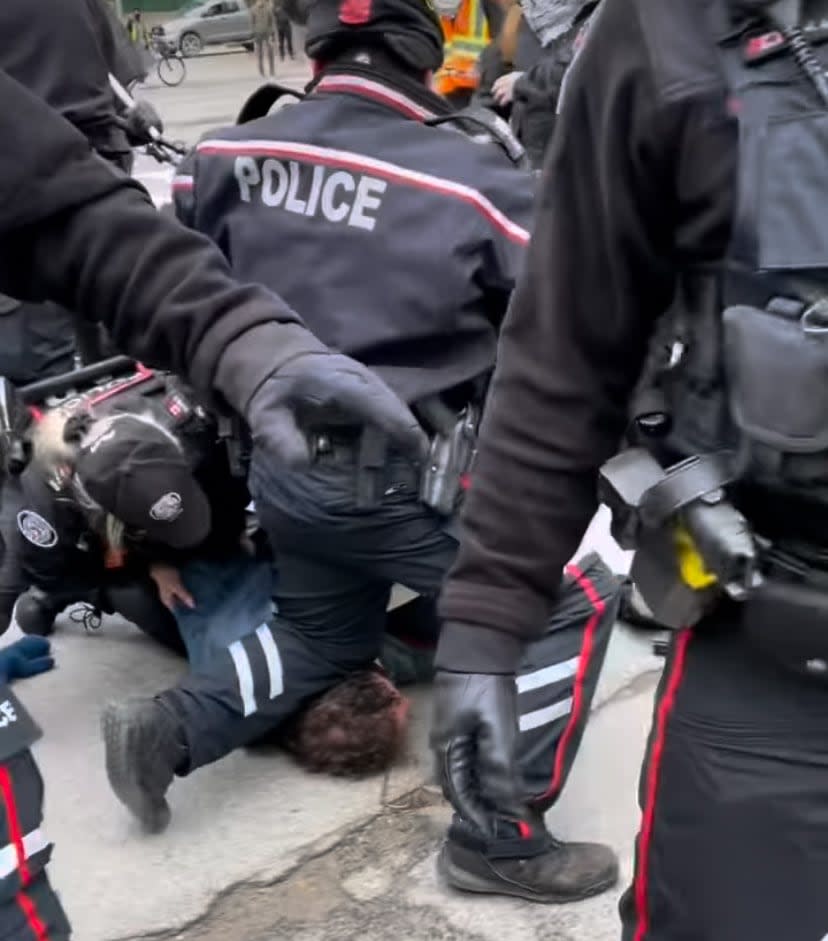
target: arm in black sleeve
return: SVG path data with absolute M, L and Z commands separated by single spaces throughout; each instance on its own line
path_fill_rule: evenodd
M 226 260 L 208 240 L 156 212 L 144 189 L 93 155 L 84 137 L 34 95 L 0 71 L 0 136 L 6 143 L 0 155 L 0 291 L 25 299 L 51 298 L 73 310 L 98 311 L 118 346 L 140 359 L 186 376 L 201 395 L 209 396 L 215 385 L 233 407 L 242 412 L 256 388 L 284 361 L 305 350 L 307 333 L 285 325 L 298 324 L 300 318 L 275 295 L 258 285 L 239 285 L 232 277 Z
M 734 149 L 733 122 L 724 116 L 724 94 L 665 99 L 659 92 L 639 19 L 644 2 L 603 0 L 568 78 L 556 134 L 547 158 L 527 265 L 504 322 L 490 402 L 484 419 L 478 461 L 463 518 L 464 532 L 458 559 L 443 591 L 440 614 L 452 624 L 443 634 L 438 664 L 459 672 L 507 671 L 516 664 L 523 641 L 538 634 L 553 603 L 562 568 L 578 545 L 596 509 L 597 468 L 616 451 L 626 425 L 629 398 L 638 379 L 654 324 L 671 303 L 678 264 L 719 258 L 730 222 L 730 204 L 723 205 L 722 192 L 731 193 Z
M 482 249 L 477 277 L 486 296 L 488 315 L 498 328 L 502 322 L 508 303 L 524 264 L 532 222 L 536 190 L 536 175 L 527 170 L 520 170 L 494 145 L 479 148 L 478 157 L 481 164 L 476 168 L 475 177 L 485 183 L 479 188 L 501 217 L 498 223 L 480 220 L 485 229 L 481 242 Z
M 104 575 L 103 557 L 97 544 L 87 538 L 87 550 L 79 548 L 81 537 L 88 532 L 82 513 L 71 503 L 57 500 L 35 466 L 30 466 L 21 477 L 22 501 L 17 517 L 18 543 L 23 571 L 27 585 L 32 584 L 49 593 L 60 595 L 76 595 L 79 599 L 95 592 L 100 585 Z

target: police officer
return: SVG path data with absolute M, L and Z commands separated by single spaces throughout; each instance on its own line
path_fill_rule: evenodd
M 188 379 L 201 399 L 232 407 L 247 420 L 258 446 L 278 465 L 299 466 L 310 459 L 310 443 L 300 424 L 316 409 L 332 401 L 359 420 L 385 429 L 407 453 L 422 454 L 425 437 L 412 413 L 384 383 L 351 358 L 330 351 L 303 327 L 298 317 L 276 294 L 256 285 L 235 282 L 223 257 L 205 240 L 156 212 L 144 188 L 111 170 L 92 154 L 85 139 L 41 100 L 0 71 L 0 138 L 8 142 L 0 153 L 0 290 L 24 299 L 49 297 L 78 310 L 99 309 L 117 345 L 144 361 L 167 367 Z
M 109 72 L 127 87 L 141 75 L 141 65 L 106 0 L 10 0 L 0 6 L 0 66 L 59 111 L 85 135 L 94 149 L 109 161 L 129 173 L 133 160 L 132 147 L 146 140 L 146 127 L 138 127 L 135 120 L 144 113 L 134 109 L 123 119 L 109 84 Z M 101 358 L 101 330 L 65 308 L 48 301 L 38 305 L 0 296 L 0 374 L 21 385 L 72 369 L 76 350 L 85 362 Z
M 307 439 L 295 414 L 332 399 L 358 420 L 382 426 L 407 452 L 422 453 L 422 433 L 412 414 L 378 378 L 349 358 L 329 351 L 302 327 L 296 315 L 275 295 L 261 287 L 234 282 L 223 258 L 209 243 L 158 213 L 143 189 L 95 157 L 83 136 L 35 95 L 0 70 L 0 198 L 0 290 L 28 300 L 49 297 L 78 310 L 100 309 L 118 345 L 144 360 L 164 364 L 189 378 L 203 396 L 234 407 L 248 419 L 254 438 L 274 463 L 295 466 L 311 456 Z M 16 910 L 29 919 L 32 911 L 39 922 L 17 922 L 9 941 L 29 941 L 42 920 L 23 897 L 20 910 L 14 880 L 9 883 Z M 16 879 L 47 896 L 44 852 L 38 859 L 38 868 L 22 868 Z M 29 797 L 40 793 L 31 784 L 38 772 L 28 758 L 22 783 Z M 62 910 L 51 936 L 60 941 L 70 934 Z M 31 729 L 18 748 L 24 749 L 36 735 Z M 292 373 L 277 374 L 289 360 Z M 123 252 L 112 254 L 113 243 Z M 51 895 L 46 904 L 58 905 Z
M 471 139 L 453 122 L 447 104 L 427 89 L 427 77 L 442 59 L 442 35 L 436 13 L 421 0 L 375 0 L 370 6 L 343 0 L 320 0 L 311 9 L 305 46 L 318 71 L 304 101 L 263 119 L 211 134 L 197 146 L 194 160 L 173 182 L 180 216 L 222 245 L 237 273 L 269 284 L 281 271 L 280 288 L 301 310 L 316 334 L 374 369 L 417 411 L 439 445 L 467 434 L 480 400 L 480 385 L 493 366 L 498 329 L 527 243 L 533 193 L 532 174 L 514 165 L 521 155 L 507 129 L 483 128 L 486 140 Z M 277 555 L 279 624 L 271 631 L 265 626 L 225 655 L 213 675 L 187 678 L 172 697 L 114 707 L 104 717 L 110 780 L 122 801 L 152 829 L 169 819 L 165 793 L 175 773 L 187 773 L 274 728 L 308 697 L 330 685 L 332 668 L 347 674 L 375 658 L 381 648 L 391 587 L 396 582 L 433 597 L 457 549 L 450 529 L 454 500 L 439 506 L 432 466 L 456 488 L 462 470 L 433 452 L 424 475 L 378 435 L 366 435 L 333 412 L 316 422 L 316 463 L 308 473 L 276 474 L 254 447 L 250 486 L 260 518 Z M 547 901 L 578 898 L 604 889 L 616 877 L 615 859 L 603 846 L 554 844 L 539 824 L 532 840 L 514 842 L 508 827 L 489 845 L 478 833 L 454 833 L 467 849 L 471 878 L 494 892 L 515 892 Z M 500 870 L 488 862 L 504 853 L 513 857 Z
M 674 492 L 686 535 L 710 509 L 743 513 L 739 528 L 710 530 L 712 544 L 736 542 L 740 553 L 688 572 L 671 587 L 709 586 L 699 623 L 676 633 L 660 690 L 641 784 L 642 818 L 634 883 L 621 905 L 624 941 L 819 939 L 828 932 L 826 786 L 825 591 L 825 430 L 822 313 L 828 278 L 825 214 L 828 104 L 824 4 L 665 0 L 603 0 L 566 81 L 526 271 L 506 320 L 458 561 L 445 587 L 433 740 L 441 766 L 457 753 L 467 756 L 467 767 L 450 766 L 446 786 L 465 814 L 477 814 L 475 795 L 517 818 L 522 816 L 510 759 L 515 733 L 514 671 L 524 642 L 539 633 L 552 598 L 547 574 L 570 557 L 596 507 L 597 470 L 614 453 L 632 412 L 640 444 L 656 451 L 664 465 L 698 473 L 693 494 Z M 660 392 L 661 405 L 648 413 L 634 391 L 647 359 L 643 386 Z M 735 561 L 734 582 L 709 580 Z M 687 561 L 698 560 L 699 543 L 691 540 Z
M 97 405 L 94 392 L 80 402 L 50 410 L 34 421 L 28 436 L 33 457 L 20 479 L 21 493 L 16 514 L 5 521 L 3 536 L 7 549 L 0 568 L 0 630 L 6 626 L 13 610 L 18 625 L 25 633 L 51 634 L 55 617 L 69 604 L 81 602 L 109 613 L 119 613 L 161 643 L 181 653 L 186 649 L 191 665 L 198 667 L 216 649 L 222 650 L 245 631 L 248 620 L 256 627 L 270 616 L 272 582 L 269 559 L 260 558 L 247 534 L 246 507 L 250 500 L 240 468 L 234 475 L 227 446 L 219 439 L 218 427 L 178 380 L 143 370 L 121 376 L 122 392 L 113 383 Z

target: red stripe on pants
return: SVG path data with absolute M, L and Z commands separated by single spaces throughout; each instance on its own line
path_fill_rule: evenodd
M 564 772 L 564 762 L 569 745 L 583 712 L 584 685 L 594 651 L 594 638 L 598 626 L 606 608 L 605 603 L 591 580 L 576 565 L 567 565 L 566 572 L 573 577 L 590 602 L 593 611 L 586 625 L 573 690 L 573 704 L 568 723 L 559 741 L 555 756 L 552 779 L 548 789 L 538 800 L 545 799 L 559 790 Z
M 646 772 L 647 780 L 646 794 L 642 817 L 637 865 L 634 881 L 634 895 L 637 918 L 637 926 L 633 941 L 644 941 L 649 927 L 649 912 L 647 904 L 649 869 L 649 856 L 652 838 L 660 774 L 667 726 L 684 673 L 687 648 L 693 634 L 689 629 L 682 632 L 677 639 L 669 675 L 664 692 L 657 709 L 653 743 Z
M 17 895 L 17 902 L 23 913 L 36 941 L 49 941 L 46 927 L 40 918 L 33 900 L 22 891 L 31 881 L 31 873 L 28 866 L 23 845 L 23 838 L 11 776 L 4 765 L 0 765 L 0 789 L 5 807 L 10 842 L 15 848 L 21 884 L 21 889 Z

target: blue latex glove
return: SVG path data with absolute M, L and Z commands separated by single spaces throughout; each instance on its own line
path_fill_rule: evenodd
M 49 639 L 33 635 L 27 635 L 7 647 L 0 649 L 0 684 L 9 683 L 16 679 L 31 677 L 54 668 L 54 660 L 51 654 Z

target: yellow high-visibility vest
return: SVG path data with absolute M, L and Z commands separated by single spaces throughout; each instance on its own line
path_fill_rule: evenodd
M 490 41 L 490 32 L 482 0 L 462 0 L 459 8 L 454 17 L 441 16 L 441 21 L 445 38 L 444 55 L 444 63 L 434 77 L 434 87 L 437 92 L 444 95 L 455 91 L 467 89 L 474 90 L 480 82 L 477 65 L 480 54 Z

